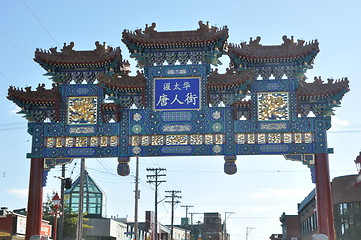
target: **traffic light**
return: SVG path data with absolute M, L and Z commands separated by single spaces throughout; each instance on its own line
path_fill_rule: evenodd
M 65 178 L 65 185 L 64 183 L 65 189 L 70 189 L 72 185 L 72 179 L 70 178 Z

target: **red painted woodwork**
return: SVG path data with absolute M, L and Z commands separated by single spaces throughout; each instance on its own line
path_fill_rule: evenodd
M 42 216 L 43 190 L 42 184 L 44 160 L 43 158 L 32 158 L 31 161 L 30 174 L 29 185 L 28 206 L 26 232 L 25 240 L 29 240 L 31 236 L 36 235 L 40 235 L 41 233 Z
M 316 183 L 316 199 L 317 203 L 318 225 L 318 233 L 327 235 L 329 238 L 329 240 L 335 240 L 335 236 L 333 210 L 332 198 L 330 180 L 329 166 L 328 153 L 316 153 L 315 156 Z

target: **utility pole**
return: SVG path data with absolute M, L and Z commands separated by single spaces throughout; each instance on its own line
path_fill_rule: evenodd
M 154 184 L 155 186 L 155 240 L 158 240 L 158 212 L 157 208 L 158 202 L 158 187 L 162 182 L 166 182 L 165 180 L 161 180 L 157 179 L 160 177 L 164 177 L 167 175 L 165 174 L 159 174 L 163 171 L 167 171 L 166 170 L 165 168 L 147 168 L 146 170 L 155 173 L 152 175 L 147 175 L 148 180 L 147 183 Z
M 167 203 L 171 203 L 172 207 L 171 218 L 171 236 L 170 240 L 173 240 L 173 233 L 174 217 L 174 206 L 179 203 L 181 202 L 177 200 L 174 199 L 179 198 L 181 198 L 182 197 L 175 194 L 181 193 L 181 191 L 177 191 L 173 190 L 171 191 L 164 191 L 167 193 L 171 193 L 171 196 L 164 196 L 167 198 L 171 198 L 171 201 L 166 201 Z
M 248 236 L 249 232 L 253 229 L 256 229 L 252 227 L 246 227 L 246 240 L 248 240 Z
M 85 171 L 85 158 L 81 158 L 80 180 L 79 183 L 79 199 L 78 216 L 77 225 L 76 240 L 82 240 L 83 228 L 83 213 L 84 195 L 84 189 Z
M 193 240 L 192 237 L 194 237 L 193 228 L 193 215 L 198 214 L 205 214 L 203 213 L 189 213 L 191 216 L 191 237 L 190 235 L 191 239 L 189 240 Z
M 189 226 L 188 221 L 188 209 L 194 206 L 188 205 L 182 205 L 180 206 L 186 208 L 186 227 L 185 236 L 185 240 L 187 240 L 187 231 Z
M 135 184 L 135 204 L 134 221 L 134 239 L 137 240 L 138 240 L 138 234 L 139 236 L 138 229 L 138 209 L 139 191 L 138 187 L 139 181 L 139 158 L 137 155 L 136 160 L 136 167 Z

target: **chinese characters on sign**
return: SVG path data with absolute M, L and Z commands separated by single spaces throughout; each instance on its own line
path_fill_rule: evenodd
M 160 79 L 154 79 L 154 110 L 195 110 L 200 109 L 200 78 L 162 78 Z

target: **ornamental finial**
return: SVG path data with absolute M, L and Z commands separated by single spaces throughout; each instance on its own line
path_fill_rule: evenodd
M 145 34 L 151 34 L 156 32 L 155 27 L 156 27 L 156 23 L 153 22 L 150 27 L 149 25 L 148 27 L 148 24 L 146 24 L 146 27 L 144 31 Z
M 70 42 L 69 46 L 68 44 L 67 46 L 65 42 L 64 45 L 62 49 L 61 50 L 62 52 L 75 51 L 73 50 L 74 44 L 74 42 Z

